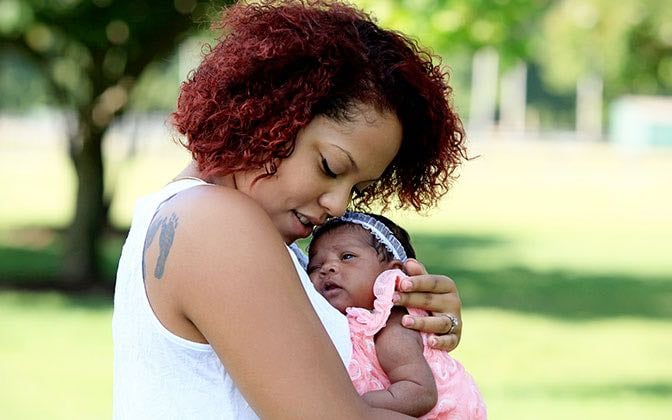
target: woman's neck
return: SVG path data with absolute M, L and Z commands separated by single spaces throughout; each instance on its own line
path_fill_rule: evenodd
M 227 175 L 223 176 L 212 176 L 204 177 L 202 173 L 198 168 L 197 163 L 193 160 L 173 179 L 175 180 L 187 178 L 197 178 L 207 182 L 213 184 L 224 186 L 232 188 L 237 189 L 235 178 L 234 174 Z

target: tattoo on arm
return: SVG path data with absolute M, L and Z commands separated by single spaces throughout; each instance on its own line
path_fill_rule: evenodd
M 144 248 L 145 252 L 150 247 L 159 229 L 161 230 L 159 237 L 159 246 L 160 250 L 154 272 L 154 276 L 158 279 L 161 279 L 164 273 L 166 261 L 174 239 L 176 229 L 178 225 L 178 218 L 174 212 L 169 218 L 163 217 L 154 221 L 149 227 L 145 241 Z M 143 272 L 144 268 L 144 258 L 143 261 Z
M 161 218 L 153 220 L 148 229 L 145 239 L 143 250 L 142 266 L 143 276 L 145 272 L 146 274 L 145 254 L 153 242 L 157 232 L 162 223 L 166 219 L 165 218 Z
M 165 264 L 174 238 L 176 228 L 178 224 L 178 219 L 174 212 L 168 221 L 163 221 L 162 223 L 160 236 L 159 240 L 160 252 L 157 262 L 154 275 L 157 279 L 161 279 L 164 273 Z
M 151 245 L 157 232 L 163 221 L 165 221 L 165 217 L 163 217 L 152 222 L 147 232 L 145 240 L 144 249 L 145 250 L 147 250 Z

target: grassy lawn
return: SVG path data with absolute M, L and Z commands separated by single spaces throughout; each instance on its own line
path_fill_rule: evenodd
M 0 354 L 2 361 L 0 365 L 0 405 L 2 409 L 2 419 L 96 419 L 109 418 L 111 410 L 111 375 L 112 343 L 110 326 L 111 316 L 111 302 L 109 298 L 67 296 L 59 293 L 3 292 L 0 296 Z
M 472 153 L 481 156 L 466 164 L 453 190 L 427 218 L 407 213 L 391 214 L 411 231 L 420 258 L 432 272 L 449 273 L 458 283 L 464 305 L 465 328 L 462 343 L 454 354 L 472 373 L 482 388 L 492 419 L 667 419 L 672 411 L 672 262 L 669 256 L 669 240 L 672 235 L 672 150 L 626 152 L 595 144 L 491 141 L 473 144 Z M 63 295 L 55 293 L 0 291 L 0 403 L 3 418 L 109 418 L 111 399 L 111 301 L 109 297 Z M 24 231 L 22 226 L 64 226 L 72 210 L 73 176 L 63 151 L 54 147 L 31 148 L 0 139 L 0 176 L 4 201 L 0 209 L 0 276 L 35 276 L 58 268 L 59 239 L 38 230 Z M 135 198 L 164 184 L 186 159 L 175 146 L 124 160 L 114 150 L 109 153 L 110 193 L 114 192 L 113 219 L 119 226 L 127 225 Z M 113 272 L 119 241 L 106 242 L 107 271 Z M 21 178 L 21 186 L 8 181 Z

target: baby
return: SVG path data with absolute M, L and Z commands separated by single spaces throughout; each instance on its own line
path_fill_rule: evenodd
M 457 361 L 444 352 L 433 349 L 427 345 L 427 334 L 407 329 L 401 325 L 401 317 L 407 313 L 418 315 L 424 311 L 394 306 L 392 300 L 396 285 L 407 276 L 401 270 L 406 259 L 415 257 L 408 233 L 384 216 L 363 213 L 349 212 L 342 217 L 333 219 L 315 230 L 309 249 L 308 273 L 315 288 L 336 308 L 348 316 L 353 352 L 348 371 L 356 389 L 370 405 L 393 410 L 422 419 L 487 419 L 485 406 L 474 380 Z

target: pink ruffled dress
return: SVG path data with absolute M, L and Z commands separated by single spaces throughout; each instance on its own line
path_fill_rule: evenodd
M 379 363 L 375 348 L 374 335 L 385 326 L 393 305 L 392 298 L 396 284 L 406 276 L 401 270 L 387 270 L 380 274 L 374 284 L 374 307 L 372 311 L 362 308 L 351 307 L 346 309 L 353 349 L 352 359 L 348 367 L 348 371 L 354 385 L 360 395 L 370 391 L 385 389 L 390 386 L 390 382 Z M 427 345 L 428 334 L 421 333 L 424 345 L 424 355 L 433 372 L 436 381 L 438 393 L 438 403 L 434 408 L 420 419 L 487 419 L 487 414 L 485 404 L 473 379 L 460 363 L 444 352 L 432 348 Z M 425 311 L 409 308 L 409 313 L 413 315 L 426 315 Z

